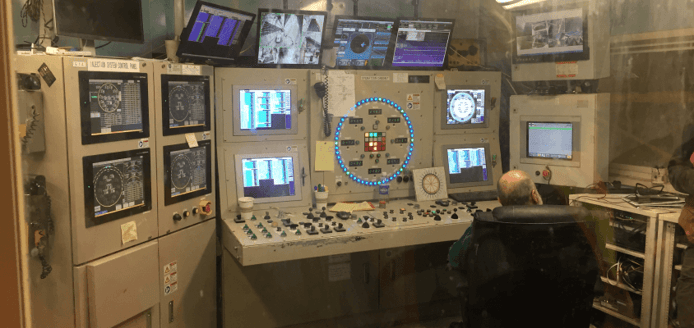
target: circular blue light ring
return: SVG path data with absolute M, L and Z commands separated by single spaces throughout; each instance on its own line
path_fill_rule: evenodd
M 407 123 L 410 136 L 409 153 L 406 160 L 404 162 L 398 169 L 396 169 L 394 174 L 384 177 L 379 180 L 374 180 L 370 181 L 362 179 L 349 172 L 347 167 L 342 167 L 346 175 L 354 181 L 361 184 L 374 186 L 389 182 L 395 179 L 399 173 L 405 169 L 409 163 L 411 155 L 414 150 L 414 131 L 408 115 L 405 112 L 396 102 L 385 98 L 369 98 L 359 101 L 353 106 L 349 110 L 340 120 L 335 133 L 335 140 L 338 140 L 343 126 L 342 122 L 344 122 L 348 117 L 350 113 L 360 106 L 372 102 L 380 102 L 393 106 L 402 115 Z M 337 145 L 335 146 L 336 152 L 335 154 L 340 164 L 343 163 L 342 157 L 340 153 Z

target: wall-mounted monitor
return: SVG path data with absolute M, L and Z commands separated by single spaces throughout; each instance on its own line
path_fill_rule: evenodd
M 389 54 L 395 30 L 395 20 L 382 18 L 373 18 L 346 16 L 336 16 L 335 20 L 334 43 L 334 47 L 337 48 L 336 59 L 336 63 L 337 67 L 361 68 L 367 67 L 371 68 L 382 67 L 386 65 L 386 56 Z
M 208 194 L 212 192 L 211 141 L 198 141 L 198 147 L 190 148 L 187 143 L 175 145 L 164 146 L 164 187 L 165 205 L 169 205 L 200 196 Z
M 163 136 L 195 132 L 209 131 L 211 126 L 210 113 L 211 108 L 210 91 L 210 76 L 169 75 L 161 75 L 162 126 Z
M 391 63 L 393 67 L 397 67 L 413 69 L 422 68 L 427 69 L 436 68 L 443 69 L 446 61 L 447 51 L 454 25 L 454 20 L 432 19 L 399 19 L 397 23 L 397 28 L 395 44 Z
M 276 86 L 268 86 L 234 85 L 233 90 L 233 99 L 234 135 L 269 135 L 296 134 L 298 130 L 297 103 L 297 88 L 293 86 L 280 85 Z
M 147 75 L 143 73 L 125 73 L 80 71 L 78 75 L 79 79 L 82 144 L 90 144 L 149 137 L 149 108 Z
M 481 144 L 451 144 L 442 146 L 440 156 L 444 157 L 445 169 L 447 180 L 448 188 L 452 189 L 456 188 L 486 186 L 493 185 L 494 183 L 493 171 L 491 167 L 491 152 L 489 143 Z
M 211 3 L 197 1 L 187 27 L 182 31 L 180 44 L 176 56 L 194 61 L 201 62 L 209 60 L 215 63 L 224 64 L 231 64 L 239 54 L 248 35 L 256 15 L 252 13 L 245 12 Z
M 302 186 L 298 184 L 299 178 L 298 168 L 300 166 L 298 153 L 274 153 L 272 154 L 239 154 L 235 155 L 237 178 L 236 176 L 237 194 L 240 197 L 255 197 L 255 203 L 282 202 L 301 200 L 302 198 L 301 192 Z
M 89 40 L 99 40 L 144 44 L 145 38 L 143 27 L 142 0 L 101 1 L 81 0 L 53 0 L 53 7 L 55 18 L 56 35 L 74 37 Z
M 574 123 L 570 122 L 526 122 L 527 130 L 527 141 L 526 145 L 527 149 L 527 158 L 533 158 L 558 159 L 571 160 L 573 156 Z
M 83 157 L 83 169 L 86 222 L 87 228 L 125 217 L 151 210 L 151 196 L 150 153 L 149 149 L 121 152 Z
M 290 11 L 263 9 L 259 9 L 258 32 L 257 65 L 261 67 L 274 67 L 281 66 L 286 67 L 319 68 L 322 54 L 322 43 L 326 25 L 327 12 L 303 11 Z
M 441 117 L 441 129 L 468 129 L 485 128 L 489 126 L 490 117 L 488 111 L 490 106 L 489 101 L 491 90 L 489 86 L 478 85 L 476 86 L 462 86 L 448 85 L 443 94 L 441 107 L 445 112 Z

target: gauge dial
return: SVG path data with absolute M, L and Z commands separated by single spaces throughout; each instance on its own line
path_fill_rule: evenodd
M 184 121 L 189 116 L 190 102 L 191 100 L 186 89 L 182 86 L 176 86 L 171 90 L 169 98 L 169 109 L 171 118 L 178 122 Z
M 438 177 L 434 174 L 428 174 L 423 177 L 422 182 L 422 187 L 425 192 L 431 195 L 438 193 L 438 192 L 440 188 L 440 181 Z
M 119 170 L 111 166 L 103 167 L 95 176 L 94 181 L 94 196 L 99 205 L 106 208 L 111 207 L 118 203 L 123 193 L 123 178 Z
M 107 113 L 111 113 L 117 110 L 120 104 L 121 98 L 121 93 L 119 89 L 115 84 L 111 83 L 105 83 L 99 88 L 97 96 L 97 100 L 100 107 L 103 111 Z
M 462 92 L 455 95 L 450 101 L 450 114 L 453 119 L 460 123 L 464 123 L 470 121 L 473 117 L 475 113 L 476 105 L 475 100 L 470 94 Z
M 177 189 L 182 189 L 186 188 L 189 184 L 192 178 L 191 173 L 191 166 L 190 159 L 184 153 L 175 157 L 172 163 L 171 168 L 171 179 L 173 187 Z

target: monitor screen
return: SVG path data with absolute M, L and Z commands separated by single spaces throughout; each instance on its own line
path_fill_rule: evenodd
M 183 30 L 177 56 L 202 61 L 209 59 L 215 62 L 228 63 L 238 56 L 249 32 L 256 15 L 210 3 L 198 1 L 193 11 L 187 27 Z
M 515 16 L 515 50 L 514 63 L 537 62 L 546 62 L 564 60 L 588 60 L 587 41 L 585 37 L 586 30 L 587 8 L 579 7 L 579 8 L 541 12 L 531 11 L 521 13 Z
M 403 19 L 398 22 L 398 26 L 395 47 L 392 62 L 392 66 L 401 67 L 431 67 L 442 68 L 444 65 L 448 45 L 453 28 L 453 21 L 442 21 L 410 20 Z
M 463 148 L 447 149 L 448 165 L 450 184 L 484 182 L 489 181 L 489 173 L 487 170 L 486 156 L 484 147 L 476 147 L 474 148 Z
M 288 156 L 286 157 L 264 157 L 242 158 L 241 161 L 243 181 L 243 192 L 245 197 L 263 198 L 296 196 L 294 173 L 294 164 L 293 157 Z
M 541 122 L 527 122 L 527 156 L 535 158 L 562 159 L 571 160 L 573 157 L 573 123 Z
M 99 40 L 136 43 L 144 43 L 144 37 L 142 11 L 142 0 L 104 1 L 82 0 L 53 0 L 54 5 L 56 34 L 62 36 L 67 36 L 91 40 Z
M 325 25 L 326 14 L 322 12 L 269 12 L 265 9 L 260 9 L 258 28 L 259 29 L 258 54 L 257 63 L 261 65 L 309 65 L 318 66 L 320 62 L 322 42 Z
M 338 67 L 381 67 L 385 65 L 386 57 L 394 30 L 395 20 L 379 19 L 373 19 L 342 17 L 336 17 L 335 30 L 334 45 L 337 49 L 337 53 L 336 62 Z
M 239 91 L 240 102 L 240 130 L 292 130 L 291 111 L 291 90 L 287 89 L 243 89 Z
M 483 124 L 485 121 L 485 89 L 447 89 L 447 95 L 446 118 L 446 124 L 449 125 L 474 124 Z
M 198 147 L 190 148 L 187 143 L 167 146 L 164 146 L 165 188 L 170 191 L 165 195 L 165 206 L 178 202 L 206 194 L 210 193 L 212 188 L 211 161 L 211 141 L 199 141 Z
M 210 130 L 210 104 L 209 93 L 210 89 L 209 76 L 168 75 L 163 74 L 161 78 L 162 111 L 163 135 L 169 135 Z

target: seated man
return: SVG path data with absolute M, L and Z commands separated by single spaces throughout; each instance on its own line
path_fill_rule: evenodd
M 542 205 L 543 201 L 537 190 L 535 185 L 530 178 L 524 171 L 514 170 L 503 174 L 497 183 L 498 199 L 502 206 L 519 205 Z M 465 253 L 469 246 L 472 234 L 472 225 L 464 233 L 460 239 L 453 244 L 449 250 L 449 263 L 454 269 L 458 269 L 464 258 Z

